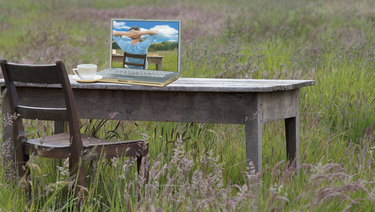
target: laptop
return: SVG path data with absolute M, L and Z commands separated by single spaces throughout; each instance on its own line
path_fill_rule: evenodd
M 181 31 L 181 20 L 137 19 L 123 19 L 111 18 L 109 60 L 110 68 L 97 72 L 97 74 L 104 77 L 97 81 L 104 82 L 163 87 L 176 80 L 180 77 L 180 71 Z M 124 63 L 124 52 L 135 55 L 139 54 L 144 55 L 146 52 L 147 60 L 145 69 L 141 66 L 133 66 Z M 126 62 L 130 62 L 130 64 L 141 64 L 146 60 L 139 58 L 126 57 Z M 139 37 L 141 35 L 140 40 L 133 46 L 132 39 Z M 131 33 L 135 30 L 139 32 L 137 36 Z

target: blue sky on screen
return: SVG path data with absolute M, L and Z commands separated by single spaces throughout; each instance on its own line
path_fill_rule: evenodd
M 178 42 L 178 22 L 169 22 L 149 21 L 114 21 L 113 24 L 113 31 L 127 31 L 133 26 L 139 26 L 141 29 L 141 31 L 146 30 L 155 29 L 159 30 L 159 32 L 155 41 L 153 41 L 158 43 L 164 41 L 174 42 Z M 126 36 L 122 36 L 122 38 L 126 41 L 132 41 Z M 146 36 L 142 36 L 142 39 L 148 36 L 149 35 L 144 35 Z

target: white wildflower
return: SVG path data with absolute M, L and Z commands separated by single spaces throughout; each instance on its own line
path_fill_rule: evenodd
M 59 171 L 59 173 L 62 177 L 63 178 L 62 181 L 65 177 L 69 176 L 70 172 L 69 171 L 69 157 L 67 157 L 64 161 L 64 162 L 62 167 L 58 166 L 57 167 Z

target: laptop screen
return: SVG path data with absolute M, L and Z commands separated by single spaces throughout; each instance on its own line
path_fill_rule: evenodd
M 133 19 L 111 19 L 111 27 L 110 62 L 112 68 L 116 67 L 117 68 L 122 67 L 136 69 L 143 69 L 143 66 L 135 66 L 124 64 L 124 52 L 135 55 L 143 55 L 147 54 L 146 70 L 156 70 L 176 72 L 180 72 L 180 64 L 181 24 L 181 20 L 175 20 Z M 126 62 L 130 63 L 143 63 L 144 59 L 136 58 L 126 57 Z

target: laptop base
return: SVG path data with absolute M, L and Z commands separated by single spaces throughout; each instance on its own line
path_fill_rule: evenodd
M 128 79 L 122 79 L 106 78 L 104 77 L 101 79 L 97 81 L 99 82 L 118 83 L 121 84 L 140 85 L 149 86 L 164 87 L 169 84 L 173 82 L 179 78 L 180 76 L 179 74 L 175 76 L 166 81 L 162 82 L 148 81 L 140 81 Z M 98 73 L 99 75 L 101 74 L 99 73 Z

